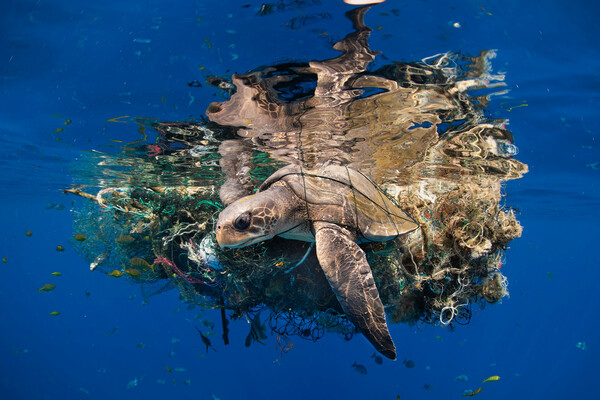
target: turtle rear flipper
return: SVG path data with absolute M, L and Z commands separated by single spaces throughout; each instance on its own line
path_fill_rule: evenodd
M 317 258 L 339 302 L 349 319 L 380 353 L 392 360 L 396 360 L 396 349 L 388 329 L 385 317 L 385 312 L 378 293 L 369 264 L 363 251 L 355 242 L 348 231 L 335 224 L 323 222 L 314 222 Z

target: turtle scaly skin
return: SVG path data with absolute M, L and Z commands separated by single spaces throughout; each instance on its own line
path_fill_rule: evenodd
M 266 180 L 257 193 L 237 200 L 220 213 L 216 229 L 216 237 L 220 247 L 243 247 L 279 236 L 289 239 L 315 242 L 317 257 L 331 287 L 348 318 L 380 353 L 391 359 L 396 359 L 396 350 L 387 326 L 384 309 L 364 252 L 357 243 L 368 241 L 388 241 L 416 229 L 419 225 L 388 198 L 373 182 L 357 171 L 342 166 L 330 165 L 308 171 L 297 165 L 290 165 L 277 171 Z

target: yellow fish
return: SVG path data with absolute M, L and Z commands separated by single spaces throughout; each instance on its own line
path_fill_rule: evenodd
M 74 237 L 77 241 L 82 242 L 86 240 L 87 238 L 86 236 L 80 233 L 78 235 L 77 233 Z
M 59 272 L 52 272 L 51 274 L 54 276 L 60 276 L 63 275 Z
M 123 275 L 124 274 L 120 271 L 118 270 L 114 270 L 108 275 L 116 278 L 122 277 Z
M 498 381 L 501 378 L 498 376 L 491 376 L 488 378 L 483 380 L 483 383 L 488 382 Z
M 125 273 L 126 273 L 131 277 L 138 277 L 142 275 L 142 274 L 138 269 L 132 268 L 127 268 L 129 269 L 125 269 Z
M 153 272 L 155 264 L 150 264 L 145 260 L 142 258 L 138 257 L 134 257 L 130 259 L 130 264 L 134 267 L 143 268 L 141 269 L 146 269 L 150 268 Z
M 40 291 L 49 292 L 55 289 L 57 287 L 53 284 L 45 284 L 40 288 L 38 288 L 38 293 L 42 292 Z
M 28 235 L 28 237 L 32 236 L 32 232 L 31 230 L 27 230 L 25 233 L 27 237 Z
M 56 248 L 57 251 L 61 252 L 65 251 L 65 248 L 63 246 L 59 245 Z
M 168 366 L 165 367 L 166 369 L 169 373 L 173 373 L 173 370 Z
M 135 241 L 135 238 L 130 235 L 122 235 L 115 239 L 115 243 L 116 242 L 120 244 L 129 244 Z
M 7 257 L 3 257 L 2 261 L 4 262 L 2 263 L 7 263 Z
M 471 397 L 476 395 L 481 392 L 483 388 L 481 387 L 477 389 L 476 390 L 471 392 L 463 393 L 463 397 Z
M 52 316 L 56 316 L 60 315 L 60 312 L 56 311 L 52 311 L 54 312 L 51 312 L 48 314 Z

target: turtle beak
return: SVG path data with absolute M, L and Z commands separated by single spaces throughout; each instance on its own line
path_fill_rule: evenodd
M 223 242 L 223 232 L 220 225 L 217 225 L 215 232 L 215 234 L 217 242 L 222 249 L 224 247 Z

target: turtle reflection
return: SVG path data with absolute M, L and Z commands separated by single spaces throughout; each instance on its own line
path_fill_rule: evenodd
M 522 232 L 512 210 L 501 206 L 501 183 L 521 177 L 528 168 L 514 158 L 513 136 L 505 127 L 505 121 L 489 119 L 484 113 L 490 97 L 472 97 L 468 92 L 482 88 L 502 90 L 502 76 L 490 75 L 493 52 L 487 51 L 471 58 L 447 53 L 414 63 L 391 63 L 371 72 L 368 67 L 378 54 L 367 47 L 370 30 L 363 22 L 367 8 L 358 8 L 348 13 L 355 30 L 333 46 L 342 54 L 329 60 L 274 65 L 231 77 L 232 93 L 230 100 L 208 106 L 207 120 L 152 124 L 160 134 L 157 144 L 139 146 L 139 152 L 112 158 L 104 155 L 102 190 L 76 214 L 75 229 L 87 236 L 87 241 L 72 244 L 90 263 L 103 253 L 106 259 L 94 269 L 105 274 L 137 257 L 155 265 L 129 281 L 140 283 L 145 298 L 176 286 L 183 300 L 205 307 L 232 311 L 234 319 L 268 310 L 268 326 L 281 337 L 295 336 L 315 340 L 332 331 L 350 339 L 358 328 L 386 357 L 396 357 L 386 322 L 429 323 L 452 326 L 470 321 L 472 304 L 498 303 L 507 293 L 507 281 L 500 271 L 506 245 Z M 274 189 L 287 191 L 284 200 L 295 199 L 293 215 L 272 212 L 284 202 Z M 231 213 L 241 203 L 262 195 L 271 204 Z M 253 230 L 253 235 L 229 240 L 223 232 L 226 224 L 235 232 Z M 363 320 L 363 310 L 376 311 Z M 273 229 L 285 225 L 288 232 Z M 122 179 L 124 167 L 131 171 Z M 84 196 L 80 189 L 68 191 Z M 228 322 L 223 318 L 224 337 Z

